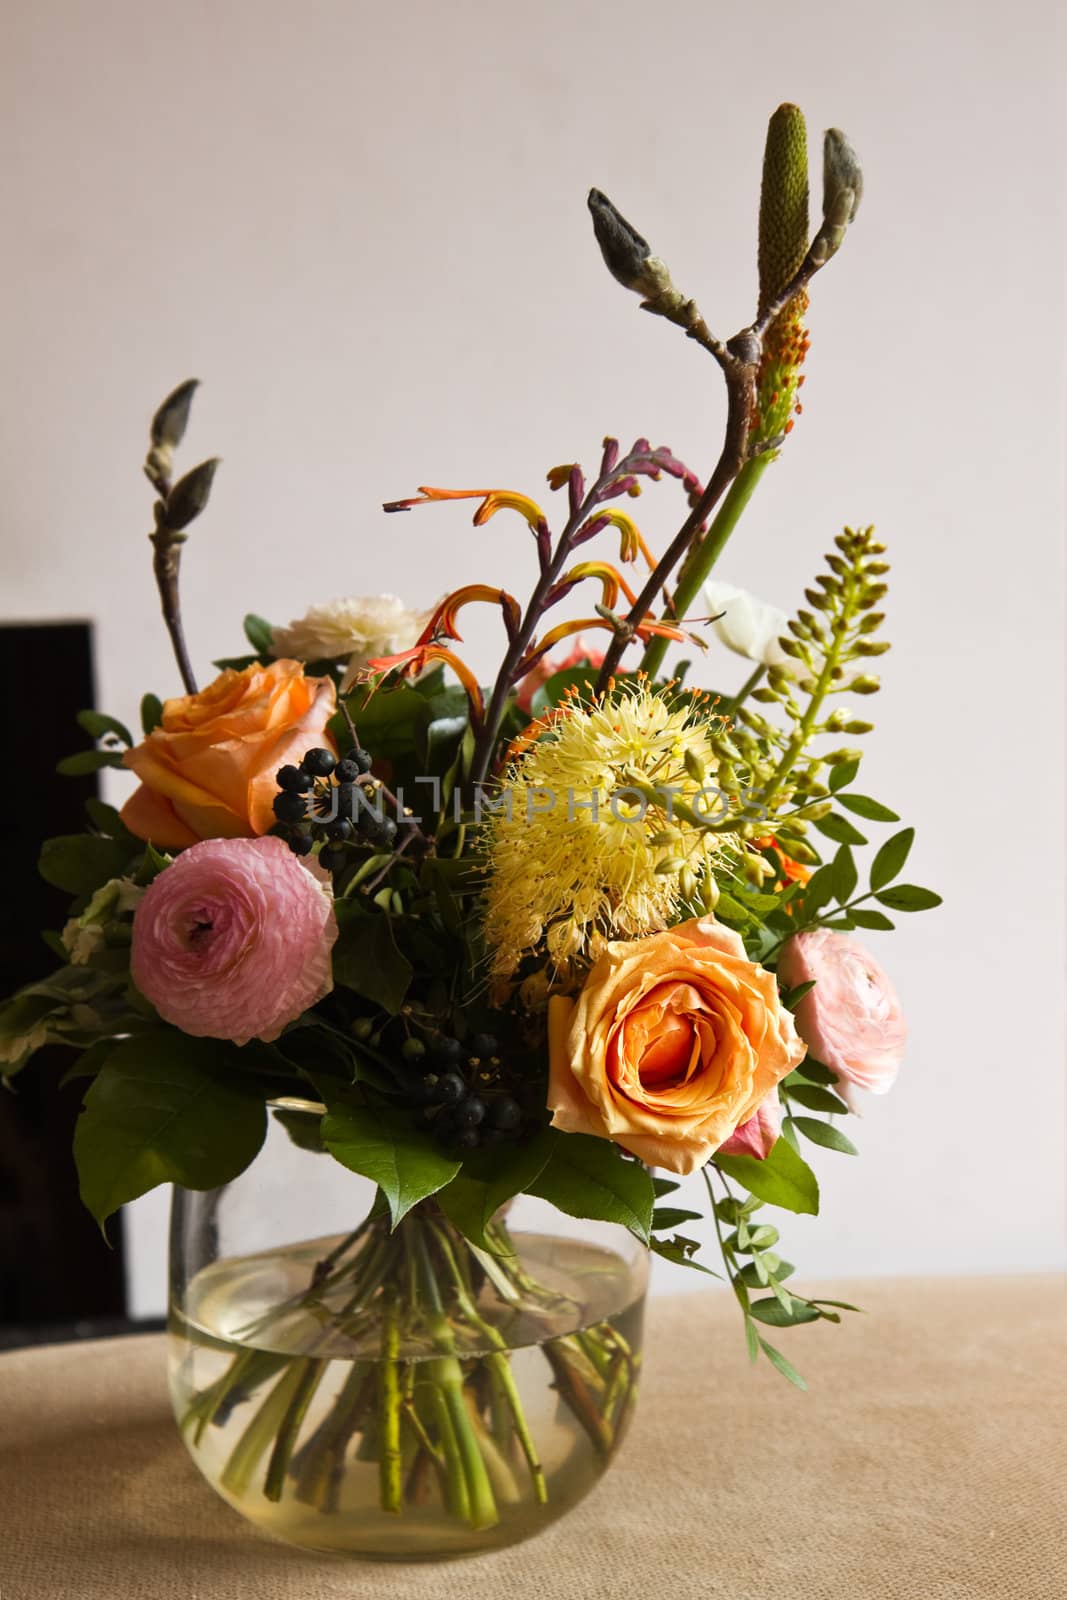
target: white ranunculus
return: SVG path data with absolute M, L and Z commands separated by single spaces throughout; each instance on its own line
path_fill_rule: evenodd
M 741 588 L 716 580 L 710 580 L 704 587 L 703 594 L 711 615 L 723 614 L 712 625 L 717 636 L 730 650 L 767 667 L 792 665 L 778 640 L 787 632 L 787 617 L 783 611 L 760 600 Z
M 350 687 L 360 669 L 373 659 L 398 653 L 413 647 L 433 612 L 409 609 L 395 594 L 345 597 L 309 609 L 304 617 L 272 631 L 271 653 L 276 658 L 292 658 L 303 661 L 347 661 L 347 670 L 343 689 Z

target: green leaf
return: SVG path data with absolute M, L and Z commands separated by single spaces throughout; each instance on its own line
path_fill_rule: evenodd
M 803 916 L 808 919 L 830 901 L 834 894 L 832 864 L 824 864 L 816 870 L 803 892 Z
M 46 840 L 42 847 L 38 864 L 39 873 L 47 882 L 70 893 L 80 895 L 90 894 L 110 879 L 121 875 L 130 858 L 129 848 L 121 842 L 88 834 L 75 834 Z
M 851 812 L 868 820 L 888 823 L 899 821 L 899 815 L 887 807 L 869 797 L 858 794 L 845 794 L 837 796 L 839 803 Z
M 332 1107 L 322 1123 L 323 1144 L 340 1164 L 378 1184 L 387 1199 L 394 1228 L 414 1205 L 443 1189 L 460 1170 L 460 1161 L 445 1154 L 428 1135 L 415 1129 L 407 1112 L 379 1106 L 371 1107 L 342 1104 Z
M 356 725 L 361 744 L 376 756 L 393 758 L 413 752 L 416 748 L 419 731 L 424 724 L 427 703 L 425 697 L 409 685 L 403 684 L 395 688 L 381 690 L 370 696 L 362 689 L 347 697 L 347 703 Z M 348 739 L 344 718 L 338 717 L 336 723 L 340 740 Z
M 808 980 L 793 987 L 782 995 L 782 1004 L 786 1009 L 794 1010 L 807 993 L 815 987 L 817 980 Z
M 270 656 L 273 638 L 272 625 L 263 618 L 252 612 L 243 617 L 243 629 L 246 637 L 259 656 Z
M 794 1299 L 791 1308 L 787 1309 L 777 1298 L 755 1300 L 750 1305 L 750 1314 L 764 1324 L 776 1327 L 790 1327 L 820 1320 L 820 1313 L 805 1302 Z
M 847 844 L 842 844 L 836 853 L 831 864 L 831 872 L 835 897 L 841 905 L 846 903 L 855 890 L 858 880 L 858 875 L 851 849 Z
M 325 1149 L 321 1134 L 322 1114 L 286 1107 L 272 1107 L 273 1118 L 284 1127 L 292 1143 L 300 1149 L 314 1153 L 323 1153 Z
M 800 1065 L 787 1081 L 788 1084 L 797 1073 L 815 1083 L 834 1087 L 838 1080 L 836 1074 L 809 1054 L 805 1056 Z
M 140 715 L 143 733 L 147 737 L 161 724 L 163 712 L 163 704 L 159 697 L 148 692 L 142 698 L 140 705 Z
M 792 1121 L 802 1134 L 812 1142 L 822 1147 L 853 1155 L 859 1154 L 856 1146 L 837 1128 L 820 1120 L 803 1116 L 793 1116 Z
M 691 1220 L 699 1220 L 703 1217 L 701 1212 L 673 1207 L 658 1207 L 653 1211 L 652 1224 L 652 1230 L 658 1232 L 673 1229 Z
M 835 1115 L 848 1113 L 848 1107 L 840 1098 L 824 1087 L 794 1083 L 787 1083 L 786 1088 L 791 1098 L 809 1109 Z
M 63 776 L 84 776 L 108 767 L 122 767 L 122 758 L 119 752 L 93 749 L 77 752 L 59 761 L 56 766 L 56 773 Z
M 651 1177 L 640 1163 L 624 1159 L 616 1146 L 607 1140 L 588 1135 L 571 1133 L 560 1138 L 547 1165 L 529 1191 L 575 1217 L 617 1223 L 629 1229 L 645 1244 L 649 1243 L 654 1197 Z
M 555 1143 L 563 1136 L 546 1128 L 521 1148 L 498 1146 L 467 1158 L 460 1172 L 437 1194 L 437 1203 L 460 1231 L 479 1248 L 493 1251 L 493 1244 L 485 1237 L 485 1228 L 499 1209 L 517 1194 L 525 1192 L 535 1181 L 549 1160 Z
M 233 1069 L 239 1047 L 222 1041 L 193 1038 L 174 1032 L 140 1034 L 118 1044 L 106 1060 L 88 1092 L 74 1134 L 74 1150 L 83 1201 L 102 1227 L 115 1209 L 167 1181 L 194 1189 L 211 1189 L 232 1180 L 252 1162 L 263 1141 L 267 1121 L 262 1097 L 254 1081 Z
M 132 852 L 141 848 L 141 842 L 134 837 L 125 826 L 118 810 L 95 797 L 89 797 L 85 803 L 86 812 L 92 824 L 101 834 L 127 844 Z
M 675 1265 L 696 1270 L 716 1278 L 722 1276 L 694 1258 L 692 1252 L 694 1241 L 686 1240 L 678 1236 L 669 1240 L 652 1238 L 649 1245 L 650 1251 Z
M 653 1176 L 653 1188 L 656 1198 L 662 1198 L 679 1190 L 681 1186 L 678 1182 L 658 1176 Z
M 828 780 L 828 786 L 831 792 L 836 794 L 838 790 L 845 788 L 853 781 L 859 769 L 859 760 L 852 760 L 837 764 L 831 769 Z
M 726 1176 L 732 1177 L 750 1192 L 766 1202 L 794 1212 L 814 1215 L 818 1213 L 819 1199 L 818 1183 L 813 1172 L 785 1138 L 779 1138 L 763 1160 L 747 1156 L 716 1155 L 714 1162 Z
M 905 912 L 915 912 L 932 909 L 942 904 L 942 897 L 930 890 L 912 884 L 896 884 L 879 892 L 877 896 L 879 902 L 894 910 Z
M 744 1326 L 749 1357 L 752 1362 L 757 1362 L 760 1343 L 755 1324 L 748 1315 L 746 1310 Z
M 823 835 L 840 844 L 863 845 L 869 841 L 845 818 L 835 812 L 815 821 L 814 825 Z
M 536 689 L 531 700 L 531 713 L 534 718 L 541 716 L 550 708 L 560 703 L 566 690 L 573 686 L 586 691 L 595 683 L 598 669 L 579 664 L 555 673 Z
M 876 854 L 872 863 L 870 873 L 870 885 L 872 890 L 880 890 L 898 876 L 904 865 L 912 846 L 915 835 L 915 829 L 909 826 L 893 836 L 883 844 Z
M 333 971 L 336 984 L 350 989 L 394 1015 L 400 1010 L 414 974 L 412 965 L 396 946 L 390 916 L 369 914 L 357 901 L 343 900 L 334 903 L 340 931 L 333 953 Z
M 795 1273 L 796 1268 L 793 1263 L 783 1260 L 775 1260 L 769 1255 L 763 1258 L 764 1264 L 772 1270 L 775 1280 L 780 1283 L 784 1282 Z M 754 1263 L 748 1263 L 740 1271 L 738 1275 L 748 1287 L 755 1288 L 760 1286 L 760 1280 Z
M 861 928 L 882 931 L 891 931 L 894 927 L 893 922 L 878 911 L 855 908 L 850 910 L 850 916 L 855 925 Z
M 808 1386 L 804 1379 L 788 1360 L 788 1359 L 760 1336 L 759 1345 L 765 1355 L 772 1364 L 789 1382 L 802 1391 L 806 1391 Z
M 86 709 L 79 712 L 76 718 L 78 725 L 93 738 L 99 738 L 109 734 L 115 735 L 128 746 L 132 746 L 134 742 L 132 735 L 121 721 L 100 712 Z

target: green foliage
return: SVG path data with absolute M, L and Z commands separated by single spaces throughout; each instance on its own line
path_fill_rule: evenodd
M 342 1165 L 376 1183 L 386 1198 L 394 1228 L 414 1205 L 443 1189 L 459 1172 L 461 1161 L 442 1152 L 428 1135 L 413 1128 L 409 1113 L 384 1107 L 343 1103 L 331 1107 L 322 1124 L 322 1143 Z
M 42 847 L 38 865 L 41 876 L 52 885 L 75 895 L 89 895 L 111 879 L 122 875 L 130 862 L 130 851 L 122 841 L 88 834 L 77 834 L 48 839 Z
M 814 1173 L 786 1141 L 780 1138 L 776 1142 L 768 1156 L 762 1160 L 747 1156 L 717 1154 L 713 1159 L 716 1167 L 763 1201 L 797 1213 L 817 1214 L 819 1207 L 819 1189 Z
M 354 900 L 340 900 L 335 906 L 340 932 L 333 954 L 334 981 L 371 1001 L 390 1014 L 398 1013 L 412 981 L 414 970 L 410 962 L 397 947 L 390 916 L 369 910 L 364 903 Z
M 649 1242 L 655 1197 L 650 1176 L 641 1164 L 625 1158 L 616 1146 L 605 1140 L 582 1134 L 568 1134 L 558 1138 L 553 1147 L 549 1161 L 529 1190 L 571 1216 L 618 1223 L 629 1229 L 643 1244 Z
M 520 1148 L 499 1146 L 477 1152 L 466 1159 L 461 1170 L 437 1195 L 437 1202 L 448 1217 L 473 1244 L 484 1249 L 492 1249 L 492 1244 L 486 1237 L 485 1229 L 501 1206 L 516 1195 L 528 1191 L 543 1171 L 562 1135 L 545 1129 Z
M 232 1180 L 252 1162 L 262 1143 L 267 1125 L 263 1098 L 253 1080 L 234 1070 L 239 1051 L 235 1045 L 168 1032 L 146 1034 L 118 1043 L 109 1054 L 89 1090 L 75 1131 L 74 1150 L 83 1201 L 102 1227 L 115 1210 L 161 1183 L 172 1182 L 193 1189 L 210 1189 Z
M 163 713 L 163 704 L 159 697 L 151 693 L 145 693 L 140 703 L 140 715 L 143 734 L 147 737 L 161 724 Z

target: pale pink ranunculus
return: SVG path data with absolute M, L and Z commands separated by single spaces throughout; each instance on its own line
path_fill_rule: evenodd
M 532 699 L 537 690 L 555 674 L 588 663 L 592 679 L 603 663 L 605 652 L 586 642 L 581 635 L 577 635 L 568 654 L 551 655 L 543 656 L 522 679 L 517 690 L 517 703 L 524 712 L 531 715 Z
M 853 1092 L 857 1087 L 879 1095 L 890 1090 L 902 1063 L 907 1032 L 899 1000 L 889 978 L 872 956 L 851 936 L 824 928 L 795 934 L 784 947 L 778 965 L 779 978 L 788 990 L 813 980 L 816 985 L 799 1001 L 794 1014 L 798 1030 L 813 1056 L 837 1075 L 839 1089 L 851 1109 L 856 1109 Z
M 718 1148 L 717 1154 L 749 1156 L 761 1160 L 767 1157 L 780 1136 L 782 1117 L 782 1108 L 777 1087 L 759 1104 L 754 1113 Z
M 188 1034 L 232 1040 L 238 1044 L 276 1039 L 285 1026 L 332 990 L 331 950 L 338 933 L 331 895 L 277 836 L 252 839 L 216 839 L 193 844 L 155 878 L 135 911 L 130 969 L 135 984 L 165 1020 Z

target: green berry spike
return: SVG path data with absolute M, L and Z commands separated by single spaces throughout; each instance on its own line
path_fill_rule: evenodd
M 761 314 L 785 288 L 805 260 L 809 239 L 809 187 L 806 125 L 802 110 L 789 103 L 780 106 L 770 118 L 765 145 L 759 219 L 759 309 Z

